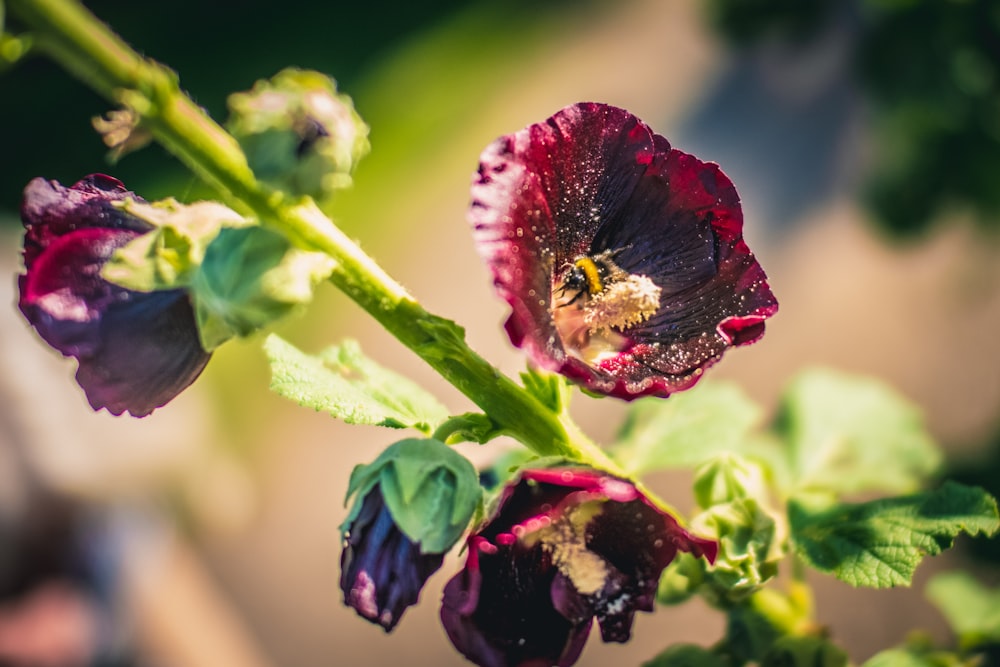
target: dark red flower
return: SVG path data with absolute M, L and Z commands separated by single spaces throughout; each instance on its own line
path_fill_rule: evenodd
M 440 618 L 455 647 L 473 662 L 484 667 L 569 666 L 577 660 L 596 617 L 604 641 L 628 641 L 635 611 L 652 611 L 660 574 L 680 549 L 714 560 L 718 545 L 687 533 L 674 518 L 648 500 L 631 482 L 588 469 L 562 468 L 526 471 L 504 489 L 492 519 L 469 539 L 466 568 L 452 579 L 445 588 Z
M 440 568 L 444 558 L 444 553 L 423 553 L 420 544 L 407 537 L 397 524 L 385 503 L 380 488 L 377 484 L 362 498 L 359 513 L 344 526 L 344 547 L 342 552 L 340 587 L 343 592 L 345 604 L 353 608 L 362 616 L 381 625 L 387 633 L 396 626 L 405 610 L 417 602 L 421 590 L 427 579 Z
M 588 390 L 627 399 L 648 395 L 664 396 L 689 387 L 730 347 L 752 343 L 764 334 L 764 321 L 779 308 L 762 270 L 742 238 L 742 214 L 736 189 L 718 167 L 677 150 L 629 112 L 604 104 L 580 103 L 560 111 L 545 122 L 501 138 L 486 148 L 473 183 L 469 217 L 479 251 L 491 269 L 498 292 L 513 308 L 505 327 L 514 345 L 523 348 L 535 364 L 582 382 Z
M 38 177 L 26 186 L 21 214 L 25 229 L 23 256 L 26 272 L 19 276 L 19 309 L 42 338 L 62 354 L 77 358 L 79 365 L 76 377 L 94 410 L 105 408 L 115 416 L 127 411 L 139 418 L 170 401 L 199 375 L 210 357 L 201 347 L 190 301 L 185 290 L 169 290 L 146 293 L 131 291 L 103 280 L 101 269 L 116 250 L 153 228 L 113 204 L 128 199 L 142 201 L 111 176 L 91 175 L 69 188 Z

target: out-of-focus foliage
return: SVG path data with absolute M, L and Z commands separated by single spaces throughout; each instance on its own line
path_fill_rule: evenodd
M 217 120 L 225 119 L 225 98 L 233 91 L 249 89 L 255 80 L 269 76 L 292 64 L 334 75 L 344 91 L 352 91 L 379 60 L 408 40 L 472 6 L 496 4 L 490 0 L 438 0 L 416 3 L 399 0 L 379 0 L 373 3 L 317 3 L 306 0 L 288 0 L 284 2 L 207 3 L 185 0 L 154 6 L 117 0 L 87 0 L 86 7 L 106 21 L 129 43 L 140 45 L 144 53 L 181 73 L 181 86 Z M 104 149 L 100 136 L 91 129 L 89 119 L 109 111 L 109 105 L 44 57 L 27 57 L 2 73 L 0 88 L 0 153 L 4 158 L 0 190 L 0 207 L 15 210 L 25 184 L 37 175 L 73 183 L 82 174 L 102 170 Z M 171 195 L 183 200 L 208 195 L 179 163 L 164 157 L 163 148 L 153 146 L 130 155 L 117 166 L 115 173 L 151 200 Z M 508 13 L 521 15 L 535 10 L 535 3 L 519 0 L 506 3 Z M 8 15 L 4 27 L 15 36 L 24 34 L 16 21 Z
M 865 92 L 871 111 L 872 161 L 865 174 L 863 197 L 884 229 L 904 236 L 921 232 L 943 213 L 958 211 L 971 214 L 983 227 L 1000 228 L 1000 193 L 996 176 L 1000 171 L 1000 6 L 991 0 L 917 2 L 884 0 L 797 2 L 789 0 L 713 0 L 712 17 L 721 32 L 739 46 L 747 47 L 767 41 L 794 43 L 810 40 L 836 14 L 848 13 L 857 33 L 853 63 L 856 78 Z

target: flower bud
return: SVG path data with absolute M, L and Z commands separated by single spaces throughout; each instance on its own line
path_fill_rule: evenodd
M 289 68 L 280 72 L 271 79 L 258 81 L 250 91 L 231 95 L 228 101 L 231 115 L 226 126 L 241 145 L 257 178 L 274 187 L 296 196 L 308 195 L 321 202 L 326 200 L 338 189 L 350 186 L 352 172 L 360 159 L 369 152 L 368 127 L 356 112 L 350 97 L 337 93 L 335 80 L 317 72 Z
M 357 495 L 350 513 L 341 527 L 344 543 L 341 561 L 341 586 L 345 602 L 362 616 L 391 632 L 408 606 L 416 603 L 423 584 L 441 566 L 445 553 L 458 541 L 479 502 L 480 490 L 475 470 L 467 460 L 437 440 L 407 439 L 392 445 L 371 464 L 354 468 L 347 496 Z

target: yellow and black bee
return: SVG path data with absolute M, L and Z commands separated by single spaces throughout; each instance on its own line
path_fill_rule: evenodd
M 563 275 L 560 286 L 555 290 L 561 295 L 570 294 L 572 298 L 559 305 L 562 307 L 571 305 L 586 297 L 592 297 L 604 291 L 609 284 L 628 274 L 614 264 L 613 257 L 621 251 L 606 250 L 594 255 L 578 255 Z

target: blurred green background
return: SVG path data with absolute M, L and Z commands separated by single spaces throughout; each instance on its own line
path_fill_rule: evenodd
M 180 74 L 183 88 L 215 118 L 225 120 L 227 94 L 249 88 L 255 80 L 267 77 L 291 64 L 332 74 L 344 91 L 356 91 L 377 66 L 403 45 L 461 15 L 480 29 L 455 31 L 442 38 L 455 50 L 460 46 L 514 49 L 529 36 L 512 27 L 571 3 L 558 0 L 491 2 L 480 0 L 434 0 L 422 3 L 386 0 L 358 3 L 287 0 L 283 2 L 199 2 L 183 0 L 155 6 L 118 0 L 95 0 L 84 4 L 109 23 L 124 39 L 150 57 L 168 65 Z M 39 174 L 68 183 L 84 174 L 109 168 L 101 159 L 104 145 L 90 127 L 90 118 L 110 110 L 108 104 L 43 57 L 28 57 L 0 76 L 0 122 L 0 155 L 4 155 L 3 177 L 0 181 L 0 207 L 14 207 L 26 182 Z M 177 194 L 188 175 L 157 146 L 129 157 L 113 169 L 128 185 L 151 199 Z M 407 114 L 407 107 L 423 102 L 410 96 L 421 91 L 401 90 L 392 103 L 396 110 Z M 17 17 L 8 16 L 8 30 L 18 33 Z M 458 68 L 475 64 L 459 57 L 450 64 Z M 366 100 L 358 99 L 360 106 L 372 106 Z

